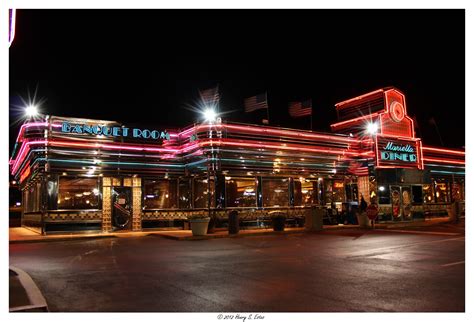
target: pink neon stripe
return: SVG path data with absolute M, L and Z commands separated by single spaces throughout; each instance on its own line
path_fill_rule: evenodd
M 423 147 L 422 150 L 432 151 L 448 153 L 449 154 L 454 154 L 465 155 L 465 152 L 463 151 L 452 150 L 436 148 L 428 147 Z
M 378 114 L 377 112 L 369 115 L 366 115 L 352 119 L 348 120 L 333 124 L 330 125 L 332 129 L 333 127 L 338 127 L 342 125 L 351 123 L 356 122 L 360 120 L 372 118 L 377 116 Z
M 211 140 L 199 142 L 201 146 L 210 145 L 214 144 L 218 146 L 224 145 L 237 146 L 256 148 L 264 148 L 277 149 L 298 151 L 302 151 L 324 153 L 338 154 L 347 155 L 358 156 L 361 155 L 357 152 L 353 152 L 345 150 L 337 149 L 339 150 L 331 149 L 323 149 L 309 148 L 302 146 L 292 146 L 294 145 L 288 146 L 289 145 L 284 146 L 275 144 L 261 144 L 249 143 L 233 141 L 229 139 L 223 139 L 214 141 Z
M 12 174 L 14 174 L 18 168 L 19 166 L 23 161 L 23 160 L 27 153 L 28 152 L 27 149 L 29 150 L 29 145 L 38 145 L 45 144 L 45 145 L 49 142 L 45 140 L 40 140 L 42 141 L 31 141 L 24 143 L 23 142 L 22 148 L 21 148 L 17 158 L 14 163 L 12 169 Z
M 445 163 L 452 164 L 456 164 L 465 165 L 465 161 L 455 161 L 439 159 L 423 158 L 424 161 L 434 162 Z
M 17 137 L 17 142 L 21 142 L 20 139 L 21 136 L 23 135 L 25 128 L 29 127 L 38 126 L 46 126 L 49 124 L 46 122 L 29 122 L 31 123 L 26 123 L 21 126 L 19 133 Z
M 118 150 L 144 151 L 157 152 L 166 152 L 170 153 L 175 152 L 179 152 L 179 149 L 161 148 L 156 148 L 139 146 L 123 145 L 116 145 L 97 143 L 90 144 L 86 143 L 80 143 L 60 141 L 51 141 L 50 144 L 52 146 L 75 146 L 89 148 L 98 148 Z

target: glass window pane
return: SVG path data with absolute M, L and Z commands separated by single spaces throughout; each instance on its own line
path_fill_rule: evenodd
M 344 202 L 344 197 L 345 193 L 344 182 L 341 180 L 334 180 L 332 181 L 332 202 Z
M 300 178 L 294 180 L 295 186 L 295 206 L 306 206 L 318 203 L 317 199 L 318 187 L 318 181 L 308 179 Z
M 97 178 L 75 178 L 61 177 L 59 180 L 58 209 L 96 209 L 100 208 L 100 192 Z
M 434 200 L 433 185 L 431 184 L 426 184 L 424 185 L 423 186 L 423 193 L 424 203 L 433 203 L 436 201 Z
M 192 193 L 191 184 L 191 180 L 186 179 L 184 180 L 179 180 L 179 208 L 182 208 L 187 209 L 191 207 L 191 191 Z
M 265 207 L 287 207 L 289 203 L 288 179 L 265 179 L 265 177 L 262 181 L 263 205 Z
M 144 189 L 144 209 L 162 209 L 177 208 L 177 180 L 145 180 Z
M 438 203 L 444 203 L 448 202 L 448 194 L 447 185 L 445 182 L 441 182 L 435 181 L 435 189 L 436 199 Z
M 256 184 L 254 178 L 236 178 L 226 177 L 226 199 L 227 207 L 256 207 Z
M 208 206 L 208 183 L 207 179 L 203 179 L 197 178 L 194 181 L 194 208 L 207 208 Z M 212 179 L 210 182 L 211 206 L 212 207 L 214 207 L 215 202 L 214 197 L 214 183 Z
M 461 182 L 454 182 L 453 186 L 452 187 L 452 197 L 454 201 L 459 201 L 463 200 L 462 191 L 462 185 L 459 183 Z
M 390 204 L 391 202 L 390 197 L 390 193 L 388 185 L 380 185 L 378 188 L 377 194 L 378 196 L 378 203 L 381 204 Z

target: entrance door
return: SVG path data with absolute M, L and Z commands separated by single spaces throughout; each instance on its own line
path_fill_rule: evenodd
M 401 211 L 401 205 L 400 190 L 400 186 L 390 186 L 390 190 L 392 209 L 392 215 L 394 220 L 401 220 L 402 216 Z
M 131 229 L 132 215 L 132 192 L 130 187 L 113 187 L 113 199 L 112 225 L 115 230 L 127 230 Z
M 409 186 L 403 186 L 402 189 L 401 201 L 403 218 L 405 220 L 411 220 L 412 218 L 412 213 L 411 211 L 412 207 L 411 203 L 412 199 L 411 187 Z

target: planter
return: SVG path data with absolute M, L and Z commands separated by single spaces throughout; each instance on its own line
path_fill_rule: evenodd
M 370 222 L 367 215 L 365 214 L 358 214 L 357 217 L 358 222 L 360 227 L 363 228 L 369 228 L 370 226 Z
M 285 226 L 286 218 L 285 216 L 273 216 L 272 219 L 273 230 L 276 231 L 284 231 Z
M 202 236 L 207 234 L 208 225 L 210 220 L 209 216 L 208 218 L 197 219 L 193 219 L 189 220 L 190 223 L 193 236 Z

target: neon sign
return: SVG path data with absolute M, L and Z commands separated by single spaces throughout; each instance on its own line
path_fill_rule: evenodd
M 100 135 L 111 137 L 128 137 L 159 140 L 160 139 L 166 140 L 170 140 L 170 134 L 166 130 L 164 131 L 153 130 L 134 128 L 130 128 L 118 126 L 92 125 L 86 124 L 75 124 L 67 122 L 63 122 L 61 126 L 61 133 L 83 134 Z
M 413 146 L 409 144 L 403 145 L 399 145 L 395 144 L 390 140 L 381 152 L 380 159 L 383 160 L 392 161 L 415 162 L 417 161 L 417 156 L 415 150 Z
M 411 140 L 395 138 L 390 138 L 382 136 L 377 137 L 376 150 L 376 167 L 405 167 L 407 168 L 416 167 L 423 170 L 423 165 L 420 147 L 421 143 L 419 139 Z

